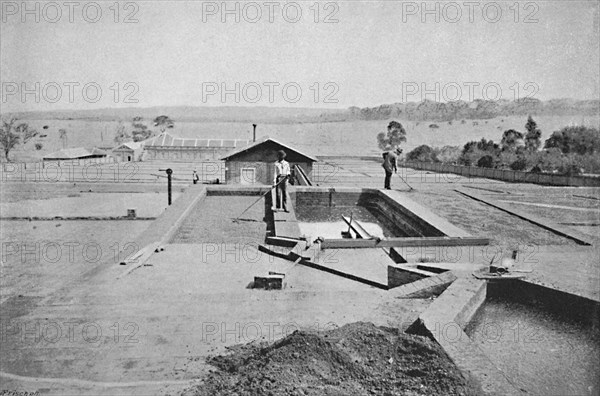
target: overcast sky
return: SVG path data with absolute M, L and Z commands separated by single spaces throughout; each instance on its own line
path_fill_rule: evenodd
M 143 107 L 169 105 L 249 105 L 327 107 L 371 106 L 404 101 L 498 98 L 512 99 L 528 95 L 544 100 L 555 98 L 599 99 L 598 1 L 586 1 L 496 2 L 426 2 L 432 13 L 423 14 L 422 2 L 378 1 L 299 1 L 284 8 L 285 2 L 226 2 L 231 14 L 224 14 L 222 2 L 151 1 L 121 2 L 116 16 L 114 2 L 28 3 L 29 14 L 18 2 L 2 1 L 1 48 L 2 111 L 81 109 L 105 107 Z M 23 87 L 39 94 L 21 95 Z M 221 96 L 222 87 L 232 92 Z

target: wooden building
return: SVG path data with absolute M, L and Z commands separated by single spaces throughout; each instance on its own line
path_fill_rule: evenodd
M 251 141 L 247 140 L 231 139 L 187 139 L 174 137 L 168 133 L 163 133 L 160 135 L 143 142 L 144 148 L 144 160 L 157 160 L 180 161 L 191 162 L 198 161 L 217 160 L 224 155 L 232 150 L 247 146 Z
M 262 184 L 269 185 L 273 183 L 274 169 L 274 164 L 277 159 L 277 153 L 280 149 L 286 152 L 286 161 L 289 162 L 292 170 L 296 164 L 310 180 L 312 176 L 313 168 L 313 164 L 317 159 L 271 138 L 266 137 L 246 147 L 238 149 L 230 153 L 221 159 L 225 161 L 225 179 L 227 184 Z
M 116 162 L 122 162 L 139 161 L 142 153 L 143 146 L 141 142 L 125 142 L 116 147 L 112 150 L 112 154 Z

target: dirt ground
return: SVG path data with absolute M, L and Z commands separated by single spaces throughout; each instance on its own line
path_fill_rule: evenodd
M 51 249 L 39 252 L 44 264 L 37 263 L 34 255 L 9 254 L 3 257 L 1 314 L 4 328 L 10 333 L 0 339 L 2 354 L 0 361 L 1 389 L 60 394 L 112 395 L 117 394 L 177 394 L 183 391 L 202 392 L 201 381 L 217 394 L 235 390 L 239 379 L 244 392 L 254 375 L 261 379 L 257 386 L 284 392 L 289 389 L 314 394 L 384 394 L 453 394 L 476 394 L 445 361 L 429 367 L 419 358 L 421 351 L 439 357 L 435 347 L 422 340 L 405 337 L 401 334 L 432 302 L 428 299 L 396 299 L 384 290 L 258 253 L 257 246 L 266 232 L 263 203 L 259 203 L 243 216 L 248 220 L 236 225 L 233 221 L 256 197 L 210 197 L 194 210 L 167 247 L 144 265 L 123 278 L 124 269 L 114 258 L 113 244 L 131 241 L 150 224 L 143 221 L 82 221 L 2 221 L 2 241 L 57 242 L 61 247 L 62 259 L 54 263 Z M 440 175 L 414 171 L 405 179 L 416 189 L 407 195 L 470 233 L 491 237 L 493 245 L 537 244 L 556 248 L 539 259 L 532 278 L 569 289 L 595 287 L 581 278 L 597 279 L 597 266 L 584 261 L 589 252 L 582 252 L 572 271 L 570 255 L 581 250 L 566 239 L 492 208 L 460 197 L 453 189 L 468 186 L 501 191 L 479 190 L 480 194 L 500 199 L 552 205 L 577 205 L 572 195 L 598 196 L 598 189 L 564 189 Z M 7 183 L 0 191 L 1 202 L 18 205 L 20 200 L 62 200 L 64 212 L 87 194 L 105 198 L 121 192 L 138 194 L 140 209 L 148 202 L 147 211 L 158 211 L 146 194 L 164 200 L 164 186 L 143 185 L 75 186 L 63 184 Z M 380 188 L 383 180 L 380 166 L 377 162 L 341 163 L 330 186 L 355 186 Z M 285 272 L 287 285 L 282 292 L 269 292 L 247 288 L 255 276 L 270 271 Z M 72 261 L 67 243 L 98 243 L 102 248 L 102 261 L 89 263 L 94 251 L 76 250 Z M 563 211 L 580 217 L 565 215 L 559 221 L 581 222 L 581 211 Z M 61 326 L 62 338 L 54 340 L 53 323 Z M 408 188 L 396 177 L 393 187 L 404 192 Z M 552 266 L 546 263 L 562 251 L 561 261 Z M 585 208 L 594 210 L 596 203 L 583 197 Z M 259 368 L 277 380 L 273 383 L 258 372 Z M 69 323 L 76 323 L 74 337 L 69 337 Z M 315 330 L 332 329 L 336 337 Z M 119 201 L 118 212 L 131 202 Z M 369 375 L 377 379 L 381 388 L 368 380 Z M 343 327 L 356 322 L 370 322 L 366 324 Z M 298 371 L 296 376 L 285 371 L 290 368 Z M 291 348 L 305 351 L 295 356 Z M 241 343 L 250 345 L 227 350 Z M 32 333 L 34 328 L 48 333 Z M 102 332 L 96 338 L 94 328 Z M 236 366 L 233 373 L 226 368 Z
M 0 235 L 2 242 L 0 276 L 0 303 L 18 295 L 42 297 L 50 296 L 66 283 L 78 280 L 83 274 L 99 266 L 113 266 L 141 248 L 134 243 L 134 237 L 148 227 L 152 221 L 49 221 L 3 220 Z M 117 251 L 125 248 L 124 255 Z
M 474 381 L 467 378 L 458 370 L 438 344 L 427 338 L 406 334 L 394 328 L 377 327 L 370 323 L 357 322 L 333 330 L 319 332 L 297 331 L 286 337 L 273 343 L 239 345 L 231 348 L 229 354 L 210 357 L 207 361 L 216 367 L 200 385 L 192 387 L 180 394 L 187 396 L 239 395 L 244 396 L 273 395 L 358 395 L 405 395 L 409 396 L 450 394 L 455 395 L 479 395 L 481 391 Z

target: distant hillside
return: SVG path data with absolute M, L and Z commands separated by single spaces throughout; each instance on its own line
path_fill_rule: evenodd
M 431 101 L 386 104 L 375 107 L 340 109 L 273 107 L 234 107 L 230 106 L 216 107 L 201 107 L 183 106 L 82 110 L 49 111 L 16 113 L 12 115 L 24 120 L 72 120 L 95 121 L 131 121 L 133 117 L 140 116 L 147 120 L 151 120 L 160 115 L 167 115 L 177 123 L 186 122 L 234 122 L 284 124 L 341 122 L 363 120 L 387 120 L 393 118 L 409 121 L 447 121 L 467 119 L 490 119 L 498 117 L 523 116 L 531 115 L 568 116 L 576 115 L 587 116 L 597 116 L 600 112 L 600 100 L 590 100 L 557 99 L 546 101 L 534 99 L 523 99 L 514 101 L 503 100 L 497 101 L 476 100 L 472 102 L 457 101 L 444 103 Z
M 490 119 L 505 116 L 549 115 L 558 116 L 576 115 L 589 116 L 599 115 L 600 109 L 600 100 L 586 100 L 556 99 L 543 102 L 537 99 L 522 99 L 513 101 L 504 100 L 494 101 L 476 100 L 472 102 L 459 101 L 444 103 L 429 101 L 388 104 L 370 108 L 351 107 L 349 111 L 351 119 L 362 120 L 384 120 L 392 118 L 413 121 L 448 121 L 466 119 Z
M 308 122 L 319 122 L 329 117 L 348 114 L 346 109 L 302 108 L 263 107 L 233 107 L 229 106 L 215 107 L 172 106 L 170 107 L 126 108 L 83 110 L 45 111 L 16 113 L 10 114 L 20 119 L 33 120 L 74 120 L 97 121 L 131 121 L 133 117 L 140 116 L 147 120 L 151 120 L 160 115 L 166 115 L 177 122 L 236 122 L 285 123 Z

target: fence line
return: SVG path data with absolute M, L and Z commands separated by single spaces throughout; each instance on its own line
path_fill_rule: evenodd
M 422 170 L 432 171 L 438 173 L 451 173 L 460 175 L 466 177 L 478 177 L 520 183 L 529 183 L 556 186 L 595 187 L 600 186 L 600 177 L 582 176 L 570 176 L 542 173 L 536 173 L 517 171 L 502 169 L 486 168 L 437 163 L 415 162 L 404 162 L 401 166 Z
M 209 161 L 194 163 L 152 162 L 114 162 L 98 163 L 94 162 L 48 161 L 27 163 L 9 162 L 0 164 L 0 181 L 31 182 L 77 182 L 100 183 L 126 182 L 141 183 L 156 183 L 166 180 L 166 173 L 158 169 L 172 168 L 175 182 L 192 183 L 192 171 L 197 170 L 201 182 L 211 182 L 218 178 L 223 182 L 225 173 L 224 163 L 215 161 Z

